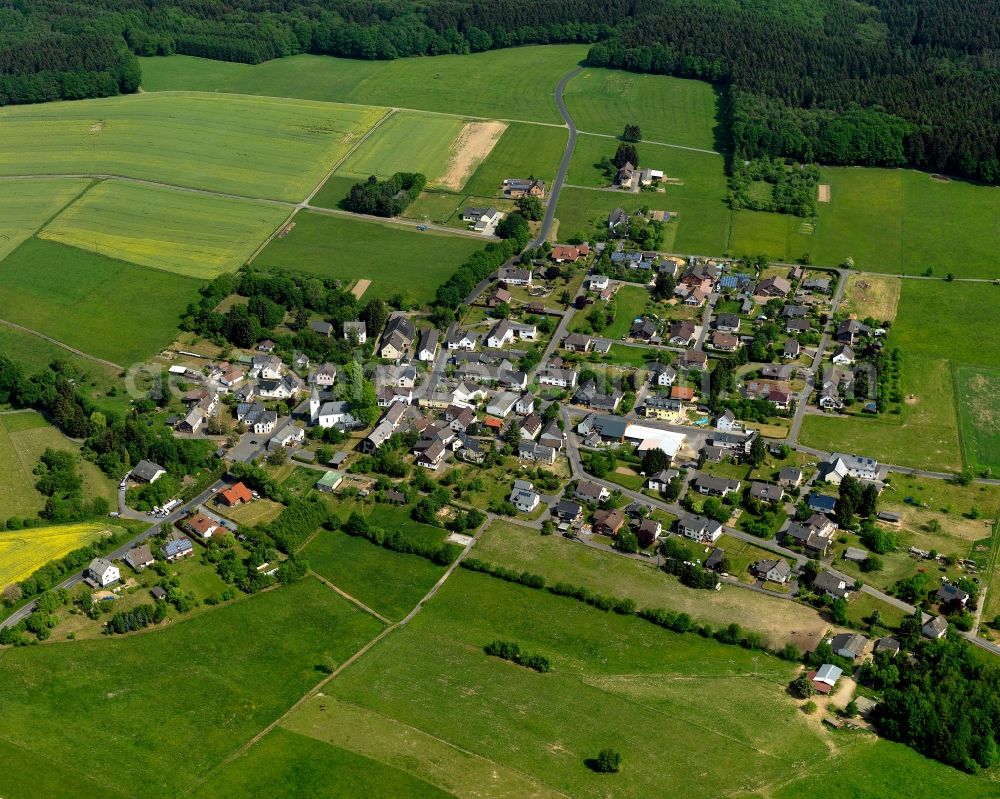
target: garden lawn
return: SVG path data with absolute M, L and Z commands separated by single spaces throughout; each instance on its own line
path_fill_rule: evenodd
M 754 677 L 753 653 L 690 635 L 675 635 L 638 619 L 602 612 L 576 601 L 459 570 L 406 629 L 387 638 L 329 687 L 334 697 L 403 723 L 527 776 L 545 788 L 577 797 L 606 797 L 608 777 L 596 774 L 584 762 L 609 744 L 620 750 L 626 765 L 615 778 L 615 795 L 629 796 L 667 792 L 716 798 L 738 786 L 757 787 L 770 781 L 774 770 L 799 758 L 821 757 L 827 750 L 783 690 L 793 668 L 777 659 L 762 657 Z M 553 670 L 543 675 L 485 655 L 481 647 L 496 639 L 516 641 L 524 651 L 549 657 Z M 668 745 L 679 760 L 687 761 L 710 749 L 713 767 L 698 772 L 644 768 Z M 775 722 L 764 726 L 750 708 L 766 703 Z M 334 706 L 325 728 L 344 726 Z M 284 725 L 299 730 L 297 712 Z M 329 732 L 344 740 L 350 733 Z
M 803 649 L 812 648 L 818 635 L 828 628 L 816 612 L 801 605 L 726 586 L 717 592 L 687 588 L 651 564 L 623 557 L 617 554 L 593 549 L 557 536 L 540 536 L 536 531 L 511 523 L 494 522 L 485 532 L 472 553 L 473 557 L 519 570 L 526 570 L 543 575 L 551 583 L 562 581 L 585 586 L 596 592 L 634 600 L 640 608 L 662 607 L 689 613 L 695 620 L 718 626 L 734 622 L 761 633 L 770 644 L 779 648 L 792 639 Z
M 457 117 L 408 112 L 395 113 L 379 126 L 377 130 L 349 156 L 337 170 L 337 174 L 365 178 L 371 175 L 386 178 L 397 172 L 418 172 L 424 174 L 429 185 L 433 185 L 446 171 L 454 142 L 463 127 L 463 120 Z
M 126 366 L 150 357 L 172 340 L 181 314 L 189 303 L 196 300 L 199 281 L 162 271 L 148 269 L 49 241 L 29 239 L 4 260 L 0 273 L 0 317 L 40 332 L 89 354 Z
M 586 69 L 569 82 L 565 94 L 567 107 L 581 131 L 621 136 L 625 123 L 639 123 L 643 140 L 707 149 L 717 149 L 721 133 L 719 122 L 719 98 L 717 90 L 709 83 L 664 76 L 603 69 Z
M 575 67 L 586 56 L 588 45 L 553 45 L 493 50 L 469 55 L 450 55 L 377 61 L 364 61 L 309 55 L 277 59 L 254 66 L 178 56 L 141 59 L 146 92 L 183 89 L 230 92 L 370 104 L 457 114 L 563 124 L 554 102 L 554 89 L 560 78 Z
M 0 261 L 26 239 L 32 235 L 50 218 L 86 188 L 90 181 L 86 179 L 30 179 L 26 180 L 0 180 Z
M 479 166 L 465 186 L 465 192 L 471 195 L 488 198 L 500 196 L 502 180 L 514 177 L 534 177 L 545 181 L 547 187 L 552 184 L 567 142 L 567 132 L 561 128 L 520 123 L 511 123 L 488 156 Z
M 388 298 L 401 294 L 420 305 L 432 301 L 436 291 L 474 251 L 482 248 L 485 244 L 470 237 L 449 235 L 431 231 L 420 232 L 397 225 L 339 216 L 303 212 L 296 216 L 296 227 L 283 239 L 275 238 L 254 261 L 255 265 L 298 270 L 349 281 L 365 278 L 373 280 L 364 297 Z
M 811 238 L 813 221 L 791 215 L 744 210 L 733 212 L 731 238 L 727 251 L 738 257 L 764 255 L 789 261 L 804 257 L 814 244 Z
M 109 796 L 175 797 L 195 788 L 206 774 L 294 703 L 321 678 L 316 664 L 340 664 L 380 631 L 382 624 L 315 580 L 307 578 L 298 583 L 226 605 L 201 615 L 135 636 L 7 650 L 0 654 L 0 699 L 5 709 L 5 743 L 18 748 L 24 755 L 12 756 L 13 764 L 33 765 L 40 758 L 60 764 L 68 788 L 53 792 L 63 796 L 80 781 Z M 19 767 L 0 771 L 0 792 L 11 799 L 38 796 L 31 788 L 24 790 Z
M 302 552 L 312 569 L 344 591 L 388 618 L 399 620 L 412 610 L 446 570 L 417 555 L 393 552 L 359 537 L 350 536 L 341 531 L 321 530 Z
M 0 108 L 0 126 L 4 128 L 5 146 L 0 155 L 0 175 L 97 173 L 131 177 L 249 196 L 299 201 L 306 196 L 361 135 L 371 128 L 384 113 L 381 109 L 288 99 L 176 92 L 138 94 L 108 98 Z
M 647 306 L 651 301 L 651 294 L 646 287 L 623 284 L 615 294 L 614 301 L 617 309 L 615 319 L 600 335 L 615 340 L 628 333 L 635 319 L 643 315 Z
M 283 796 L 317 799 L 353 799 L 360 796 L 373 797 L 406 796 L 415 799 L 447 799 L 448 794 L 409 774 L 405 770 L 386 765 L 346 750 L 282 728 L 277 728 L 269 733 L 244 756 L 213 775 L 193 795 L 199 799 L 258 799 L 262 786 L 280 786 Z
M 240 267 L 288 216 L 288 208 L 258 202 L 216 197 L 116 180 L 108 180 L 94 186 L 50 222 L 38 236 L 110 257 L 190 277 L 208 279 Z
M 863 453 L 882 462 L 939 471 L 960 471 L 962 465 L 952 377 L 946 361 L 908 355 L 904 349 L 901 380 L 904 397 L 913 394 L 916 399 L 910 403 L 902 402 L 899 415 L 886 413 L 876 417 L 854 415 L 843 417 L 821 414 L 806 414 L 799 439 L 806 445 L 830 451 Z
M 463 195 L 440 191 L 424 191 L 408 207 L 404 213 L 407 218 L 434 222 L 438 224 L 445 224 L 452 220 L 465 227 L 466 223 L 462 223 L 460 212 L 464 206 Z
M 941 281 L 903 280 L 896 319 L 889 336 L 889 346 L 898 346 L 903 354 L 901 381 L 904 398 L 899 415 L 883 414 L 878 419 L 807 416 L 802 429 L 802 441 L 823 449 L 862 452 L 893 464 L 956 472 L 964 465 L 982 468 L 1000 465 L 992 460 L 996 435 L 995 396 L 989 391 L 1000 359 L 1000 342 L 981 331 L 996 330 L 1000 322 L 995 285 Z

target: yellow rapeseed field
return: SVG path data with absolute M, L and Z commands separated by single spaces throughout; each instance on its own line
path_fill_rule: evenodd
M 24 579 L 46 563 L 62 557 L 72 551 L 86 545 L 105 533 L 110 532 L 108 526 L 100 523 L 80 523 L 0 532 L 0 588 Z

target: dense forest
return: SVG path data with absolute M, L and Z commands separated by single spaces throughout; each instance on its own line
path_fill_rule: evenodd
M 465 0 L 382 0 L 194 0 L 0 0 L 0 104 L 96 96 L 136 90 L 141 77 L 134 55 L 184 54 L 251 63 L 303 52 L 367 59 L 473 52 L 534 43 L 591 42 L 590 64 L 703 79 L 720 85 L 725 101 L 729 149 L 742 158 L 783 157 L 834 164 L 907 165 L 998 183 L 1000 173 L 1000 0 L 964 4 L 941 0 L 874 0 L 866 5 L 844 0 L 779 0 L 749 4 L 712 0 L 507 0 L 482 5 Z

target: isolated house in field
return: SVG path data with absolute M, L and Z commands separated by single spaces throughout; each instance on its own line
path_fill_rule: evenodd
M 148 460 L 140 460 L 133 468 L 131 472 L 131 477 L 136 480 L 141 482 L 150 483 L 154 482 L 166 473 L 166 470 L 161 466 Z
M 814 686 L 819 693 L 826 694 L 830 693 L 843 673 L 843 671 L 840 667 L 830 664 L 824 664 L 815 672 L 810 672 L 809 676 L 812 681 Z
M 503 195 L 508 198 L 513 199 L 517 199 L 527 196 L 535 197 L 541 199 L 545 197 L 545 182 L 531 178 L 526 179 L 520 178 L 508 178 L 503 181 L 502 187 Z
M 953 607 L 965 607 L 970 597 L 969 593 L 961 589 L 956 585 L 952 583 L 945 583 L 939 589 L 937 593 L 938 602 L 943 605 L 949 605 Z
M 87 567 L 87 574 L 91 580 L 100 587 L 105 587 L 116 582 L 120 579 L 120 569 L 108 560 L 103 558 L 94 558 Z
M 813 582 L 813 590 L 818 594 L 825 594 L 835 599 L 839 598 L 848 599 L 853 589 L 853 585 L 849 585 L 843 578 L 839 577 L 828 571 L 822 571 L 815 578 Z
M 829 460 L 824 466 L 824 481 L 836 485 L 840 484 L 844 476 L 849 475 L 860 480 L 874 481 L 878 479 L 879 467 L 877 460 L 868 457 L 838 453 L 832 453 Z

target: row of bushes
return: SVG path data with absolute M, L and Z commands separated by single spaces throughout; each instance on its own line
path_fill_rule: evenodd
M 396 530 L 388 532 L 379 527 L 370 525 L 364 517 L 355 511 L 340 528 L 349 535 L 362 537 L 377 545 L 392 551 L 417 555 L 428 559 L 438 565 L 447 565 L 454 561 L 460 551 L 459 547 L 449 544 L 432 544 L 412 539 Z
M 276 519 L 269 523 L 256 526 L 254 529 L 270 538 L 278 549 L 287 554 L 293 554 L 308 536 L 319 527 L 329 520 L 330 515 L 326 505 L 320 500 L 313 499 L 309 500 L 293 500 Z
M 714 573 L 696 564 L 672 558 L 667 558 L 662 567 L 665 572 L 678 577 L 680 582 L 684 585 L 693 588 L 710 590 L 716 587 L 718 580 Z
M 637 610 L 634 600 L 597 594 L 586 588 L 562 582 L 548 586 L 548 591 L 556 595 L 570 597 L 602 610 L 613 611 L 622 615 L 634 615 L 677 633 L 695 632 L 705 638 L 712 638 L 721 643 L 741 646 L 748 649 L 767 651 L 760 634 L 742 628 L 739 624 L 733 623 L 717 630 L 706 624 L 699 625 L 689 615 L 660 608 Z M 527 572 L 519 572 L 473 558 L 462 561 L 462 567 L 531 588 L 542 589 L 546 587 L 545 577 Z M 775 654 L 786 659 L 794 661 L 801 659 L 801 653 L 792 644 Z
M 166 618 L 167 612 L 167 605 L 164 601 L 153 604 L 143 604 L 129 610 L 117 612 L 109 619 L 106 625 L 106 632 L 110 634 L 122 634 L 147 627 L 160 622 Z
M 452 313 L 461 306 L 478 283 L 488 277 L 521 251 L 527 243 L 526 237 L 522 242 L 520 237 L 490 243 L 482 250 L 473 253 L 437 291 L 435 305 Z
M 426 178 L 423 174 L 397 172 L 387 179 L 380 182 L 376 176 L 371 176 L 365 181 L 353 185 L 343 203 L 345 210 L 357 213 L 389 217 L 398 216 L 420 194 L 426 183 Z
M 485 654 L 503 659 L 534 670 L 540 673 L 545 673 L 549 671 L 551 666 L 548 658 L 541 655 L 535 655 L 522 653 L 518 644 L 514 642 L 496 640 L 484 647 Z

